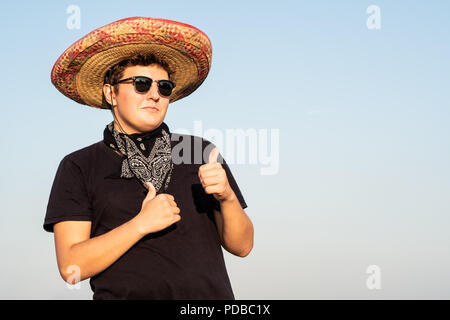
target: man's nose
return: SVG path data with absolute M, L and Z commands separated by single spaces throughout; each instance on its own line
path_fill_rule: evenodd
M 150 87 L 150 89 L 147 95 L 147 98 L 150 99 L 155 100 L 159 100 L 160 97 L 158 87 L 158 83 L 155 81 L 153 81 Z

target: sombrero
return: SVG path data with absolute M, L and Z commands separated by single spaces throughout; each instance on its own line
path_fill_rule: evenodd
M 170 79 L 177 84 L 170 98 L 171 103 L 190 94 L 200 86 L 207 76 L 211 66 L 212 48 L 210 41 L 206 34 L 191 25 L 169 20 L 144 17 L 133 17 L 114 22 L 94 30 L 70 46 L 56 61 L 51 72 L 51 80 L 53 84 L 61 93 L 79 103 L 98 108 L 106 108 L 102 103 L 102 90 L 105 74 L 112 66 L 127 58 L 139 54 L 151 54 L 167 63 L 173 73 Z

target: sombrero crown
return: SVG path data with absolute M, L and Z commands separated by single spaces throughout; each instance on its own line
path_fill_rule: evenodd
M 137 54 L 152 54 L 157 58 L 167 63 L 172 73 L 171 80 L 177 84 L 169 100 L 173 102 L 187 96 L 198 88 L 207 76 L 211 66 L 212 49 L 210 41 L 206 34 L 192 26 L 179 22 L 161 19 L 142 17 L 133 17 L 114 22 L 97 29 L 91 32 L 70 46 L 56 61 L 51 72 L 51 81 L 58 90 L 66 96 L 80 103 L 99 108 L 106 108 L 102 104 L 102 88 L 106 72 L 114 65 Z

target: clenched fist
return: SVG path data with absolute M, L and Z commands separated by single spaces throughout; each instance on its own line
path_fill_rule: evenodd
M 234 193 L 230 185 L 225 171 L 220 163 L 217 163 L 217 159 L 219 154 L 218 148 L 214 148 L 210 153 L 208 163 L 203 165 L 199 167 L 198 175 L 200 179 L 202 185 L 204 189 L 207 194 L 211 194 L 220 202 L 228 200 L 233 197 Z
M 141 210 L 136 217 L 138 221 L 140 232 L 144 234 L 153 233 L 164 229 L 181 220 L 180 214 L 180 209 L 178 208 L 173 196 L 169 194 L 162 194 L 156 195 L 156 191 L 153 185 L 149 182 L 146 182 L 149 190 L 145 199 L 143 200 Z

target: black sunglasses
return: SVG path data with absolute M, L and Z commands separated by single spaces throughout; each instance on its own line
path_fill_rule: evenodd
M 134 84 L 135 90 L 140 93 L 145 93 L 149 91 L 153 81 L 155 81 L 158 85 L 158 89 L 160 94 L 167 97 L 171 95 L 173 90 L 176 85 L 172 81 L 168 80 L 154 80 L 145 76 L 136 76 L 128 78 L 117 81 L 114 85 L 128 81 L 132 80 Z

